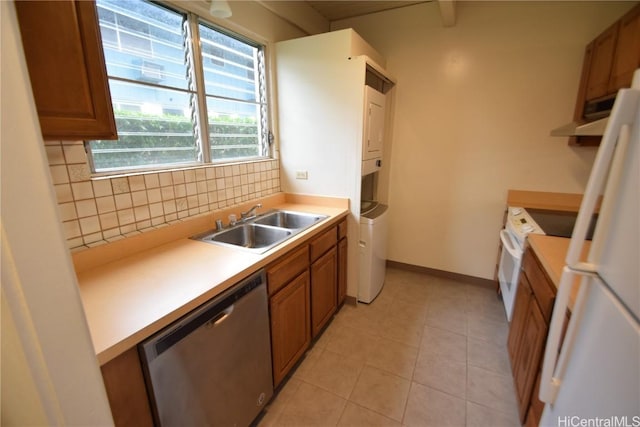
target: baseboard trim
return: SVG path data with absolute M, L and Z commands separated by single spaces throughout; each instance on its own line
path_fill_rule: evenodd
M 465 282 L 465 283 L 475 285 L 493 289 L 497 289 L 498 285 L 494 280 L 486 279 L 473 276 L 425 267 L 390 260 L 386 260 L 387 267 L 409 271 L 428 274 L 433 276 Z

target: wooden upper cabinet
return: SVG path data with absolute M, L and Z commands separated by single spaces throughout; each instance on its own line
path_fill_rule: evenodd
M 109 89 L 95 2 L 91 1 L 23 1 L 15 2 L 26 59 L 36 106 L 44 139 L 117 139 L 117 133 Z
M 616 23 L 595 39 L 593 46 L 592 59 L 591 61 L 586 90 L 586 99 L 589 100 L 601 97 L 607 95 L 610 75 L 615 51 L 618 32 L 618 23 Z
M 640 5 L 638 5 L 621 18 L 619 22 L 618 33 L 616 47 L 616 53 L 613 59 L 612 67 L 609 82 L 608 92 L 612 93 L 624 87 L 630 87 L 634 71 L 640 67 Z

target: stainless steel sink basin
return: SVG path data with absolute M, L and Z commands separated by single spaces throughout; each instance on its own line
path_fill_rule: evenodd
M 210 231 L 191 237 L 194 239 L 209 243 L 238 248 L 257 253 L 263 253 L 326 218 L 326 215 L 276 210 L 256 217 L 234 226 L 218 231 Z
M 275 227 L 264 226 L 251 223 L 245 223 L 221 231 L 199 236 L 200 240 L 250 249 L 257 249 L 261 251 L 265 251 L 292 236 L 292 232 L 286 229 Z
M 257 224 L 269 225 L 289 229 L 304 229 L 320 221 L 327 217 L 324 215 L 320 215 L 286 211 L 273 211 L 275 212 L 265 214 L 254 221 Z

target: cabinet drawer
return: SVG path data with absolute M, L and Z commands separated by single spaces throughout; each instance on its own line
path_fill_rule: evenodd
M 310 243 L 310 247 L 311 263 L 317 259 L 328 250 L 337 243 L 337 225 L 328 230 Z
M 348 224 L 347 226 L 347 221 L 346 219 L 344 220 L 338 224 L 338 240 L 340 240 L 346 237 L 347 237 L 347 230 Z
M 285 255 L 285 259 L 273 265 L 267 269 L 268 292 L 269 296 L 274 294 L 283 286 L 295 277 L 309 266 L 309 247 L 305 245 Z
M 548 325 L 550 321 L 556 292 L 555 287 L 542 269 L 538 261 L 530 248 L 524 252 L 523 269 L 528 279 L 543 316 Z

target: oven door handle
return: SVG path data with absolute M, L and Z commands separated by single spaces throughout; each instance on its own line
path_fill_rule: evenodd
M 519 260 L 522 256 L 522 252 L 519 248 L 514 245 L 512 238 L 507 231 L 503 229 L 500 232 L 500 236 L 503 246 L 508 252 L 512 257 Z

